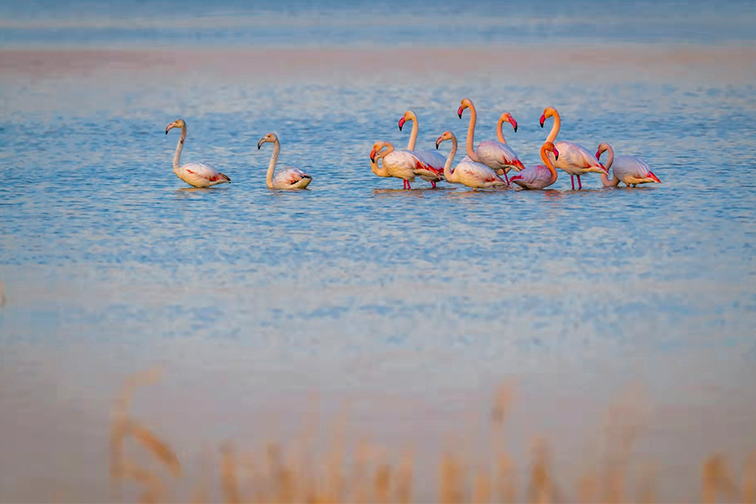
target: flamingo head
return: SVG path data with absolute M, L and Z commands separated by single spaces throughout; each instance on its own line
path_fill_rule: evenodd
M 559 152 L 555 146 L 552 142 L 547 142 L 543 144 L 542 150 L 546 152 L 551 152 L 554 154 L 555 160 L 558 160 L 559 156 Z
M 596 155 L 596 159 L 600 159 L 601 154 L 608 150 L 612 149 L 610 145 L 606 143 L 602 143 L 598 145 L 598 149 Z
M 504 112 L 501 117 L 500 120 L 504 121 L 506 120 L 507 121 L 513 126 L 514 132 L 517 132 L 518 127 L 518 123 L 508 112 Z
M 379 142 L 381 141 L 375 143 L 370 153 L 370 158 L 371 162 L 375 162 L 377 159 L 382 157 L 388 154 L 393 148 L 390 143 L 386 142 Z M 387 149 L 390 147 L 392 148 L 384 152 L 383 149 Z
M 413 111 L 409 110 L 407 110 L 399 121 L 398 124 L 399 130 L 401 131 L 404 124 L 408 121 L 414 121 L 416 120 L 416 116 Z
M 167 126 L 165 130 L 166 136 L 170 130 L 174 128 L 184 128 L 186 125 L 184 120 L 182 119 L 177 119 L 177 120 L 173 122 L 168 125 Z
M 459 108 L 458 109 L 458 115 L 460 119 L 462 118 L 462 114 L 465 109 L 469 107 L 472 107 L 472 103 L 470 99 L 466 98 L 462 100 L 461 99 L 461 104 Z
M 273 143 L 278 142 L 278 138 L 276 134 L 274 133 L 268 133 L 258 141 L 258 150 L 260 149 L 263 143 Z
M 542 115 L 540 119 L 540 125 L 543 129 L 544 123 L 546 119 L 553 116 L 558 113 L 556 111 L 553 107 L 547 107 Z
M 525 168 L 523 164 L 519 159 L 516 159 L 513 161 L 508 164 L 513 167 L 518 171 L 520 171 Z M 506 158 L 504 162 L 507 162 Z
M 448 140 L 452 140 L 455 141 L 456 139 L 454 135 L 451 131 L 445 131 L 436 141 L 436 148 L 438 149 L 440 144 L 444 141 Z
M 647 175 L 647 176 L 655 182 L 657 183 L 661 183 L 660 179 L 654 174 L 650 171 L 649 171 Z

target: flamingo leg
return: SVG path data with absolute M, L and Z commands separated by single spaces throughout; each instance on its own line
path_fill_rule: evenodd
M 580 175 L 578 175 L 576 176 L 578 181 L 580 191 L 581 189 L 582 191 L 582 185 Z
M 406 189 L 407 187 L 407 181 L 403 179 L 403 189 Z
M 407 187 L 408 188 L 406 189 L 411 190 L 411 188 L 410 181 L 408 180 L 406 181 Z
M 510 182 L 507 173 L 506 168 L 504 171 L 504 177 L 507 184 L 508 187 L 510 184 Z
M 575 176 L 571 175 L 571 180 L 572 188 L 573 192 L 575 190 L 574 181 L 574 177 Z
M 435 190 L 436 186 L 436 182 L 435 181 L 431 181 L 432 188 L 434 188 Z

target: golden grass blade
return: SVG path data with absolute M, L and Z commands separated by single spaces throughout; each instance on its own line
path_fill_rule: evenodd
M 237 478 L 237 467 L 234 446 L 229 442 L 225 442 L 221 448 L 221 488 L 223 497 L 226 503 L 231 504 L 237 504 L 241 502 Z
M 128 423 L 128 431 L 133 437 L 140 444 L 154 456 L 160 462 L 168 468 L 175 477 L 180 477 L 182 473 L 182 469 L 178 458 L 169 445 L 160 439 L 148 429 L 136 421 L 130 420 Z
M 747 458 L 743 468 L 742 479 L 742 501 L 747 504 L 756 504 L 756 451 L 754 451 Z

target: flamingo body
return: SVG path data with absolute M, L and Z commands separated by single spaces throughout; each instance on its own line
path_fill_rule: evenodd
M 554 164 L 555 167 L 560 169 L 571 175 L 583 175 L 590 172 L 605 172 L 606 170 L 596 157 L 583 147 L 575 143 L 562 141 L 555 144 L 559 152 L 559 158 Z
M 218 184 L 230 182 L 230 178 L 215 168 L 205 163 L 189 163 L 181 166 L 178 170 L 174 170 L 175 174 L 182 180 L 188 184 L 195 187 L 202 188 L 210 187 Z
M 180 159 L 187 134 L 186 122 L 182 119 L 178 119 L 167 126 L 165 130 L 166 136 L 172 128 L 181 128 L 181 133 L 174 156 L 173 163 L 173 171 L 181 180 L 194 187 L 201 188 L 206 188 L 215 185 L 230 182 L 230 178 L 215 168 L 205 163 L 191 163 L 180 165 Z
M 446 160 L 438 152 L 427 150 L 422 151 L 414 151 L 415 156 L 419 162 L 416 168 L 416 174 L 422 179 L 431 183 L 435 188 L 435 183 L 443 180 L 443 167 Z
M 507 183 L 503 180 L 490 168 L 484 164 L 475 162 L 471 160 L 462 160 L 452 171 L 453 180 L 446 179 L 447 181 L 461 184 L 475 189 L 495 187 L 506 187 Z
M 543 189 L 553 184 L 557 179 L 557 173 L 551 160 L 548 154 L 551 153 L 558 160 L 561 156 L 561 152 L 550 142 L 545 142 L 541 149 L 541 158 L 545 164 L 533 165 L 527 167 L 519 173 L 511 178 L 510 181 L 525 189 Z
M 493 140 L 487 140 L 481 142 L 475 151 L 481 163 L 493 169 L 497 174 L 501 175 L 510 171 L 510 169 L 514 169 L 519 172 L 524 168 L 516 153 L 506 144 Z

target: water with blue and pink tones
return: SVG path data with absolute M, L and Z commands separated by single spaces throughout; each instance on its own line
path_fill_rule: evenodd
M 19 499 L 30 476 L 68 475 L 73 496 L 84 498 L 99 478 L 70 474 L 71 455 L 84 468 L 106 461 L 108 404 L 125 374 L 160 363 L 169 375 L 142 412 L 161 418 L 177 444 L 199 450 L 189 433 L 201 429 L 205 439 L 255 437 L 228 418 L 254 422 L 276 410 L 290 423 L 293 403 L 315 387 L 331 405 L 350 397 L 357 425 L 395 442 L 455 430 L 470 408 L 470 397 L 488 398 L 498 384 L 512 378 L 521 392 L 520 429 L 557 434 L 564 446 L 576 448 L 622 385 L 639 382 L 656 414 L 647 424 L 645 454 L 697 475 L 700 458 L 714 449 L 737 455 L 752 447 L 756 365 L 756 129 L 754 84 L 720 78 L 698 82 L 682 75 L 619 77 L 620 62 L 600 67 L 601 79 L 478 78 L 460 62 L 460 75 L 449 77 L 424 68 L 394 79 L 388 66 L 377 79 L 264 77 L 265 68 L 248 68 L 233 76 L 194 73 L 190 78 L 158 72 L 61 71 L 0 75 L 0 275 L 6 301 L 0 312 L 0 445 L 15 447 L 0 454 L 0 499 Z M 220 2 L 0 2 L 0 49 L 197 49 L 217 51 L 266 48 L 424 48 L 498 46 L 514 54 L 519 46 L 616 47 L 619 55 L 629 46 L 754 48 L 753 2 L 464 2 Z M 663 183 L 631 189 L 603 188 L 596 173 L 583 177 L 583 191 L 573 191 L 564 172 L 548 191 L 473 191 L 440 183 L 437 191 L 419 179 L 405 192 L 399 180 L 374 177 L 367 155 L 376 139 L 404 146 L 409 134 L 396 128 L 403 111 L 411 107 L 420 118 L 419 147 L 430 148 L 445 129 L 464 139 L 468 116 L 456 118 L 460 99 L 468 96 L 479 106 L 478 139 L 491 138 L 499 113 L 510 110 L 521 126 L 506 136 L 525 164 L 535 163 L 550 122 L 541 130 L 537 121 L 547 104 L 557 107 L 564 121 L 559 140 L 573 140 L 592 150 L 607 141 L 620 153 L 643 156 Z M 208 161 L 232 178 L 232 183 L 207 190 L 190 189 L 170 171 L 178 131 L 164 135 L 165 125 L 182 116 L 188 123 L 183 162 Z M 281 163 L 302 166 L 314 179 L 306 192 L 269 191 L 264 185 L 270 145 L 255 146 L 267 131 L 276 131 L 282 142 Z M 51 454 L 40 448 L 18 455 L 23 444 L 47 443 L 48 436 L 65 438 Z M 183 411 L 200 403 L 203 412 L 192 425 L 182 425 Z M 100 438 L 88 438 L 86 429 L 104 429 Z M 668 489 L 684 475 L 672 469 Z M 76 453 L 77 439 L 88 447 Z

